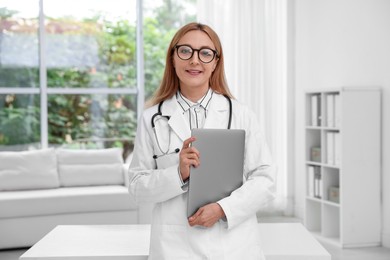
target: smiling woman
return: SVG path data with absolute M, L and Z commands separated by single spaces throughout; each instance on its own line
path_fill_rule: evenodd
M 170 42 L 166 57 L 166 64 L 162 82 L 152 101 L 154 105 L 144 111 L 137 132 L 134 151 L 134 156 L 129 169 L 130 180 L 129 191 L 138 204 L 154 204 L 152 219 L 150 251 L 150 259 L 192 259 L 204 258 L 232 260 L 239 259 L 257 260 L 264 259 L 257 230 L 257 221 L 256 212 L 273 198 L 273 168 L 270 154 L 254 113 L 243 104 L 231 97 L 225 78 L 222 46 L 218 36 L 209 26 L 198 23 L 189 23 L 179 29 Z M 218 201 L 213 201 L 201 207 L 190 218 L 186 218 L 189 181 L 192 167 L 198 167 L 202 162 L 202 156 L 192 144 L 197 139 L 191 136 L 191 128 L 225 128 L 227 124 L 232 129 L 244 129 L 246 133 L 246 142 L 244 154 L 245 162 L 243 176 L 244 184 L 226 197 Z

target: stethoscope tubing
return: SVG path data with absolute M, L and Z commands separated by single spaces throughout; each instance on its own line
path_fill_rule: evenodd
M 162 105 L 164 101 L 161 101 L 158 106 L 158 110 L 157 113 L 154 114 L 151 119 L 151 124 L 153 129 L 155 129 L 155 122 L 154 124 L 155 119 L 157 116 L 161 116 L 166 118 L 168 121 L 170 118 L 170 116 L 163 116 L 161 110 Z
M 166 151 L 163 151 L 159 142 L 156 131 L 155 126 L 155 120 L 157 116 L 160 116 L 167 119 L 168 121 L 170 118 L 170 116 L 164 115 L 162 115 L 162 109 L 161 109 L 164 102 L 164 100 L 159 103 L 157 111 L 151 118 L 151 124 L 157 143 L 159 149 L 162 154 L 163 155 L 157 156 L 158 155 L 153 155 L 154 160 L 155 159 L 161 156 L 169 154 L 170 139 L 170 135 L 169 137 L 168 144 L 169 142 L 168 147 Z M 232 115 L 232 102 L 229 96 L 225 95 L 222 95 L 228 100 L 229 104 L 229 116 L 227 129 L 230 129 L 231 127 Z M 178 148 L 177 148 L 175 149 L 175 153 L 177 153 L 181 150 Z

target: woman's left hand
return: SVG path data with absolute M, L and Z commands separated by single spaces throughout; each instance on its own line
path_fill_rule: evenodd
M 198 209 L 196 213 L 190 217 L 189 217 L 188 221 L 190 226 L 194 226 L 197 225 L 207 227 L 211 227 L 221 218 L 225 216 L 225 214 L 221 206 L 217 203 L 212 203 L 204 206 Z

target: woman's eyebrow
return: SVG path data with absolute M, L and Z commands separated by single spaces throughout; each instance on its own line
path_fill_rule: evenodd
M 214 50 L 216 48 L 213 48 L 209 46 L 201 46 L 200 49 L 204 49 L 205 48 Z
M 214 50 L 216 48 L 209 47 L 211 46 L 204 45 L 199 48 L 200 49 L 204 49 L 205 48 Z M 196 48 L 194 48 L 191 44 L 183 43 L 181 44 L 176 44 L 179 45 L 183 45 L 188 46 L 194 49 L 198 49 Z

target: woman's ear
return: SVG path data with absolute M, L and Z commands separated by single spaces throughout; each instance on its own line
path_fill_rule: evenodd
M 212 71 L 214 71 L 217 65 L 217 62 L 215 62 L 212 68 Z
M 215 69 L 218 64 L 219 59 L 217 58 L 212 68 L 214 72 Z

